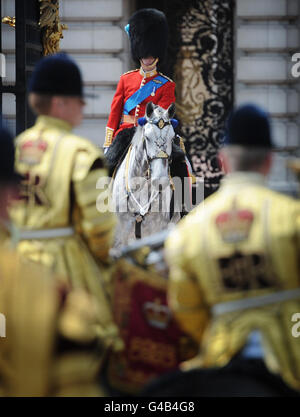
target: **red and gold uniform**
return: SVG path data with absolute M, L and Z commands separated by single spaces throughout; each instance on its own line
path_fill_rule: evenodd
M 137 125 L 137 120 L 145 115 L 146 104 L 151 101 L 155 104 L 166 109 L 175 101 L 175 84 L 171 79 L 160 73 L 158 73 L 156 69 L 145 73 L 142 68 L 125 73 L 121 76 L 111 106 L 111 110 L 106 129 L 106 137 L 104 147 L 110 146 L 115 136 L 123 129 L 132 127 Z M 124 104 L 133 94 L 147 83 L 154 79 L 159 75 L 169 80 L 167 82 L 134 108 L 129 113 L 129 115 L 124 115 L 123 112 Z

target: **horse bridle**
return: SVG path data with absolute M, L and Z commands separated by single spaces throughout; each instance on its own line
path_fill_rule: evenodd
M 157 159 L 168 159 L 170 163 L 171 161 L 171 154 L 169 155 L 164 151 L 162 150 L 158 152 L 158 154 L 153 157 L 149 157 L 147 150 L 145 138 L 146 140 L 147 138 L 144 134 L 142 138 L 143 142 L 143 147 L 145 151 L 147 157 L 148 165 L 149 166 L 151 161 Z M 161 131 L 165 126 L 169 125 L 173 125 L 172 124 L 171 120 L 167 121 L 166 121 L 161 118 L 156 122 L 152 121 L 148 121 L 147 123 L 154 125 L 156 125 Z M 173 138 L 172 139 L 172 143 L 175 137 L 175 133 Z
M 149 157 L 147 150 L 146 143 L 146 141 L 147 137 L 143 134 L 142 140 L 143 142 L 143 148 L 147 157 L 148 170 L 147 179 L 150 179 L 150 163 L 152 160 L 159 159 L 168 159 L 170 164 L 171 160 L 171 155 L 169 155 L 164 151 L 162 150 L 157 153 L 154 157 Z M 145 215 L 147 215 L 148 210 L 145 214 L 137 213 L 135 213 L 135 235 L 137 239 L 141 239 L 141 225 Z M 172 124 L 171 120 L 167 121 L 166 121 L 161 118 L 156 122 L 150 121 L 147 122 L 150 124 L 155 125 L 161 130 L 167 125 L 172 125 Z M 175 133 L 173 138 L 172 139 L 172 143 L 175 137 Z M 149 209 L 151 205 L 151 201 L 148 208 L 149 211 Z M 169 172 L 170 180 L 171 178 L 170 174 Z M 172 185 L 172 180 L 171 182 L 171 187 Z M 160 190 L 159 193 L 161 192 Z

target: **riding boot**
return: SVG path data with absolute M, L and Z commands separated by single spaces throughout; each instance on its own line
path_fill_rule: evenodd
M 124 129 L 117 134 L 112 143 L 105 154 L 105 157 L 107 161 L 109 170 L 109 176 L 112 176 L 116 168 L 122 161 L 126 154 L 131 142 L 136 130 L 136 127 L 132 127 L 130 128 Z

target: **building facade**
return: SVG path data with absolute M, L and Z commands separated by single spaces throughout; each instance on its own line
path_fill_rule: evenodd
M 82 70 L 87 92 L 93 92 L 97 98 L 88 99 L 82 126 L 76 131 L 102 147 L 112 98 L 120 75 L 135 67 L 130 58 L 128 39 L 124 29 L 129 17 L 136 9 L 144 7 L 157 7 L 166 13 L 170 28 L 170 43 L 167 63 L 162 71 L 176 81 L 176 96 L 177 116 L 180 122 L 180 131 L 186 142 L 186 147 L 197 176 L 204 179 L 207 195 L 216 189 L 222 176 L 216 157 L 217 151 L 222 142 L 225 119 L 233 105 L 251 101 L 261 105 L 269 111 L 272 117 L 276 149 L 274 153 L 275 162 L 269 181 L 272 188 L 294 194 L 297 188 L 295 178 L 285 165 L 288 156 L 299 154 L 299 78 L 292 76 L 293 55 L 300 51 L 300 5 L 298 0 L 198 0 L 59 0 L 59 14 L 61 22 L 67 26 L 60 41 L 60 49 L 67 52 L 75 58 Z M 1 23 L 2 51 L 6 61 L 6 75 L 2 79 L 2 103 L 3 113 L 14 131 L 26 124 L 32 123 L 32 115 L 24 116 L 20 123 L 20 112 L 28 111 L 21 102 L 20 82 L 25 82 L 31 70 L 31 66 L 42 52 L 37 45 L 30 50 L 32 39 L 27 39 L 26 53 L 31 60 L 25 59 L 22 74 L 16 68 L 16 61 L 20 62 L 20 31 L 29 29 L 28 16 L 26 25 L 19 29 L 19 38 L 14 27 Z M 21 0 L 1 0 L 1 16 L 16 16 L 16 6 Z M 19 90 L 9 89 L 17 80 L 19 74 Z M 37 18 L 34 13 L 36 34 L 39 28 Z M 34 7 L 41 6 L 37 0 Z M 20 101 L 16 107 L 16 97 Z

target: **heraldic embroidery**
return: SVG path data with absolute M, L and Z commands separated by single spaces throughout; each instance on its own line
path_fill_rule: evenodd
M 20 194 L 20 199 L 25 200 L 28 204 L 33 205 L 37 205 L 50 206 L 49 201 L 45 193 L 43 188 L 45 181 L 41 176 L 30 171 L 23 174 L 24 179 L 22 180 Z M 35 140 L 29 140 L 22 144 L 20 149 L 20 153 L 19 162 L 32 167 L 41 163 L 48 146 L 47 142 L 41 139 Z
M 223 257 L 217 260 L 221 273 L 224 289 L 241 291 L 268 288 L 275 285 L 275 275 L 271 272 L 268 264 L 265 255 L 260 253 L 250 253 L 244 254 L 237 250 L 229 257 Z M 249 209 L 239 209 L 237 206 L 235 199 L 231 209 L 218 214 L 215 220 L 216 226 L 222 238 L 225 243 L 234 245 L 247 240 L 249 237 L 254 220 L 254 214 Z

